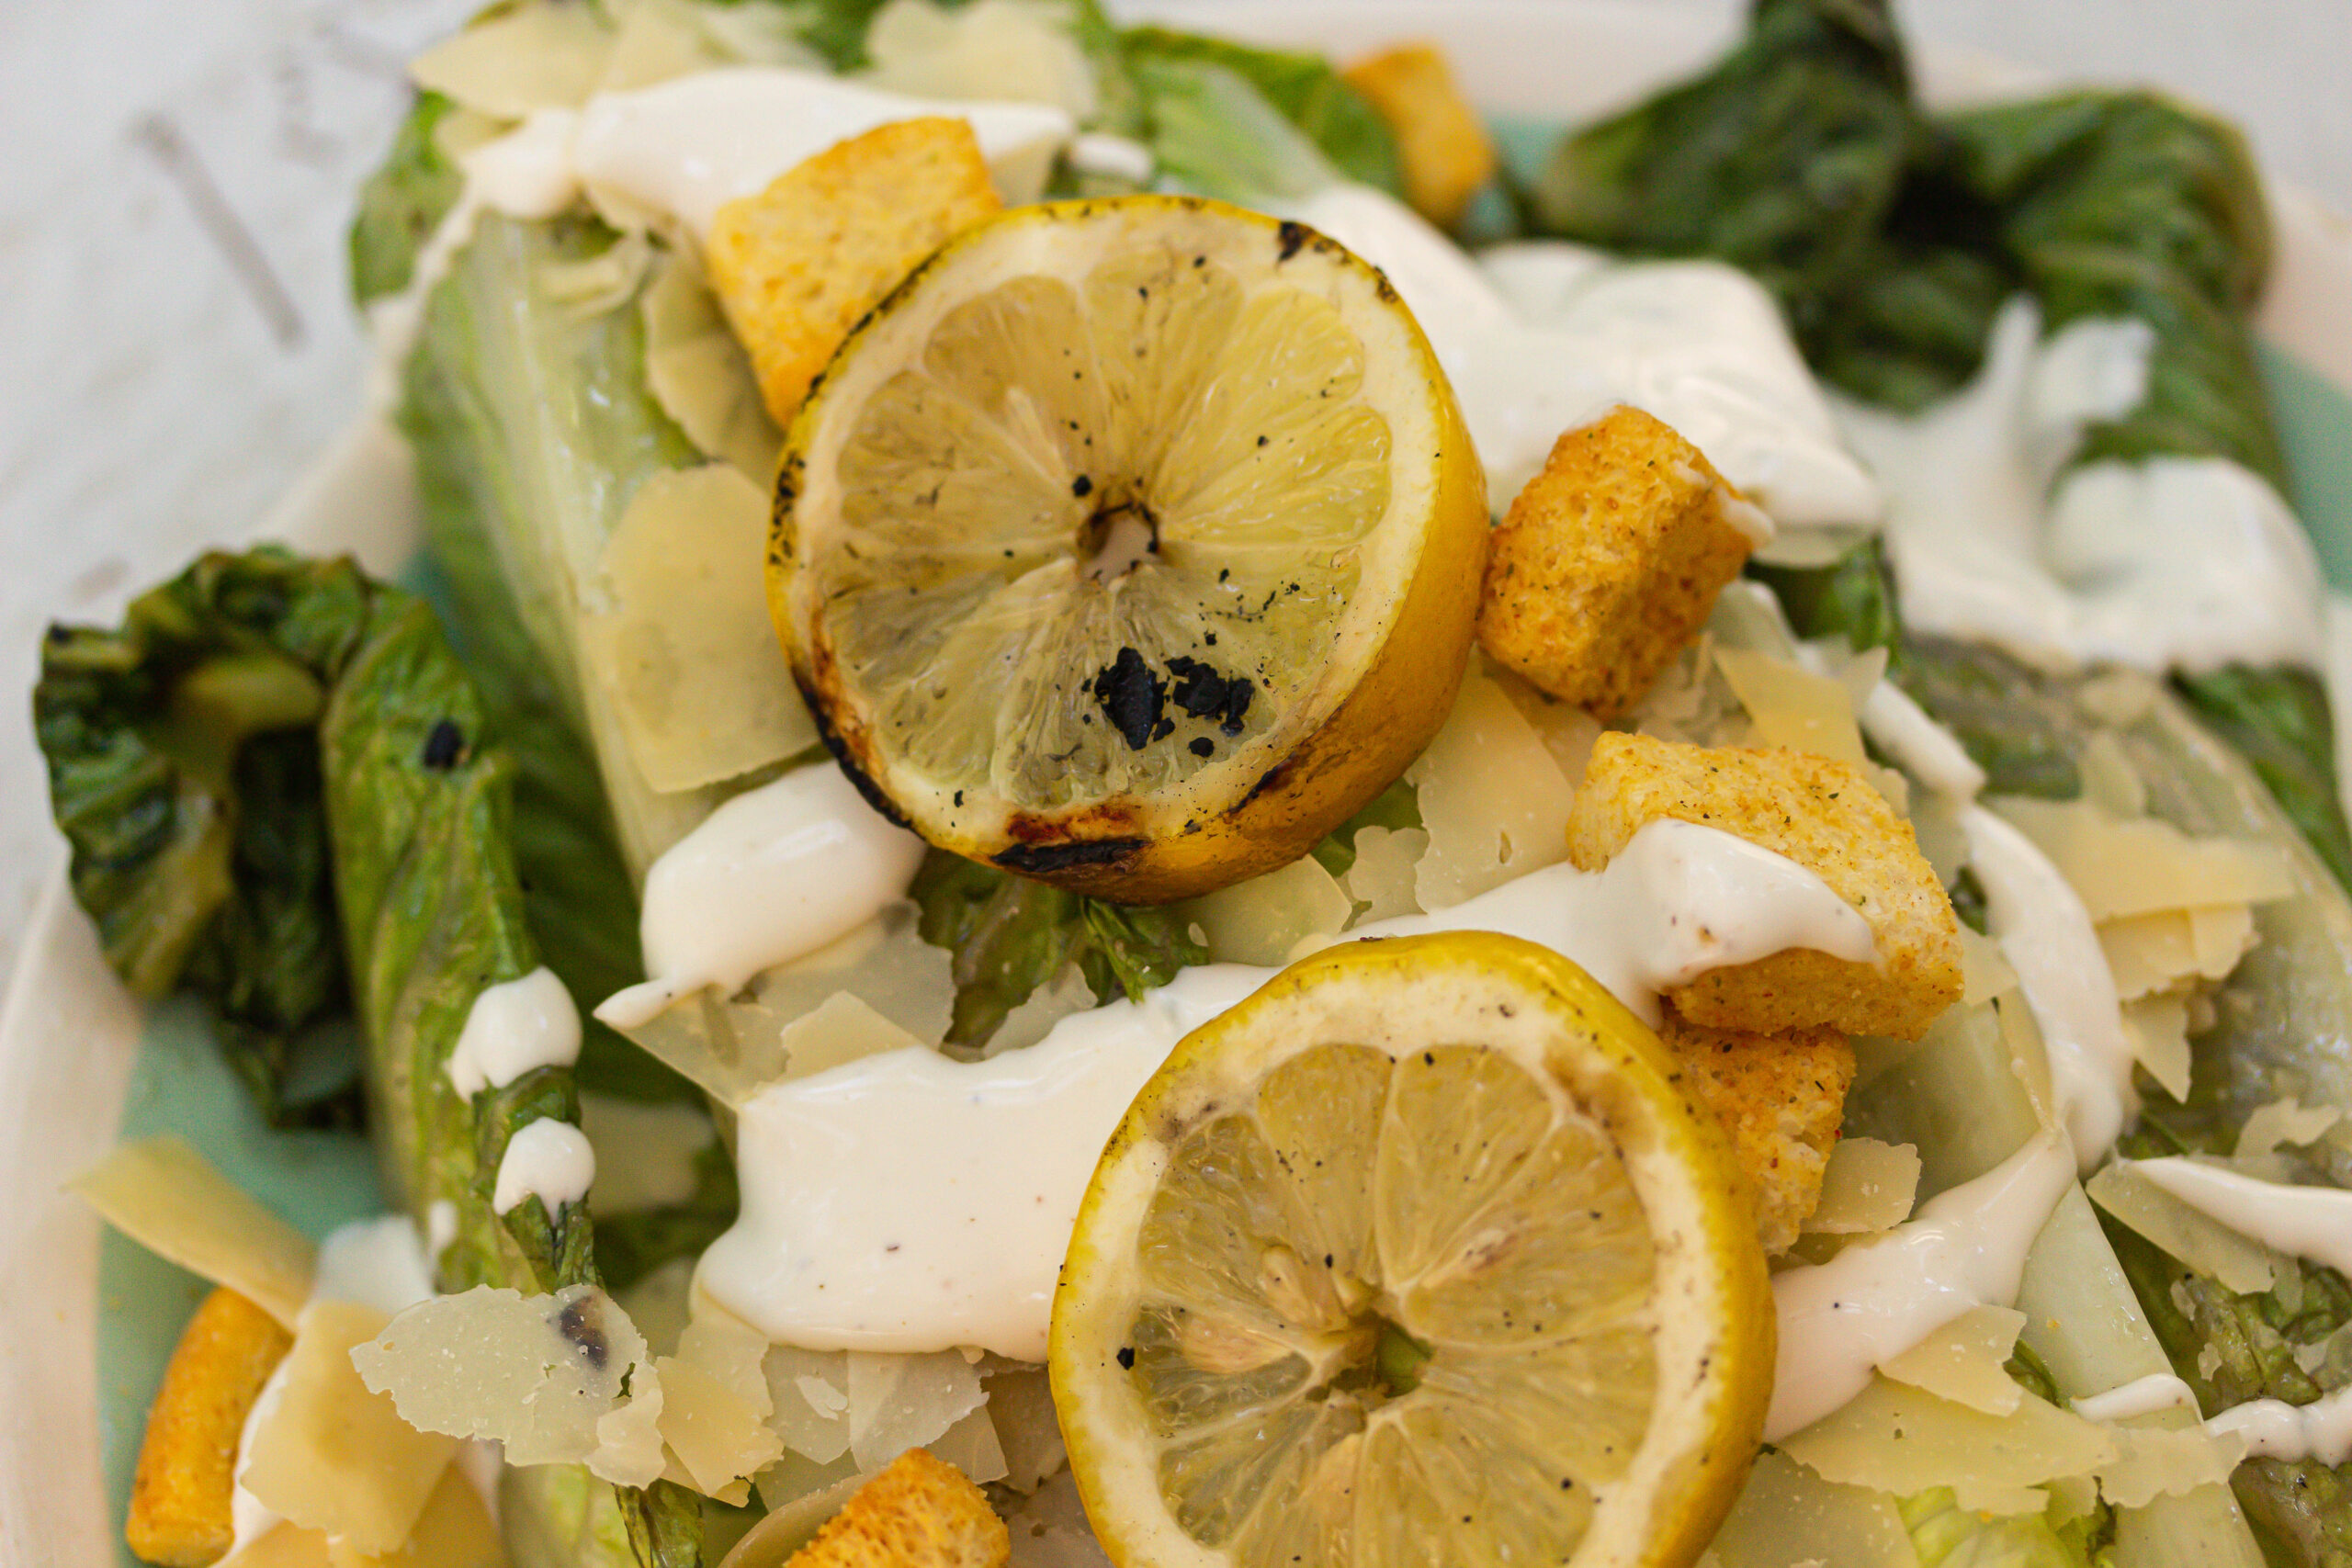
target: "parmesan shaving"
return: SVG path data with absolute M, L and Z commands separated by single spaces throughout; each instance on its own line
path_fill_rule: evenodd
M 928 1445 L 983 1404 L 985 1396 L 975 1368 L 957 1350 L 910 1355 L 854 1352 L 846 1353 L 850 1450 L 861 1472 L 876 1472 L 908 1450 Z
M 1285 964 L 1294 947 L 1311 938 L 1335 936 L 1347 925 L 1355 907 L 1350 895 L 1311 854 L 1267 874 L 1215 891 L 1186 905 L 1182 913 L 1202 930 L 1212 961 L 1276 968 Z
M 2121 1012 L 2124 1030 L 2136 1059 L 2175 1101 L 2187 1101 L 2191 1076 L 2191 1049 L 2188 1039 L 2188 1019 L 2185 998 L 2176 996 L 2147 997 L 2126 1004 Z
M 619 25 L 598 87 L 605 91 L 621 91 L 651 85 L 731 62 L 735 56 L 703 28 L 695 9 L 682 0 L 632 0 L 619 14 Z
M 217 1568 L 334 1568 L 326 1537 L 321 1532 L 281 1522 L 226 1556 Z
M 2343 1111 L 2334 1106 L 2306 1108 L 2291 1096 L 2256 1108 L 2240 1132 L 2233 1154 L 2239 1158 L 2269 1154 L 2283 1146 L 2301 1146 L 2314 1143 L 2343 1119 Z
M 645 378 L 655 401 L 704 456 L 730 463 L 755 485 L 772 481 L 784 438 L 768 415 L 748 355 L 729 328 L 699 264 L 689 251 L 671 253 L 645 292 L 640 305 L 645 329 Z
M 454 1462 L 444 1472 L 406 1541 L 390 1554 L 360 1555 L 347 1540 L 325 1542 L 326 1559 L 333 1568 L 504 1568 L 507 1560 L 499 1532 L 479 1489 Z
M 1353 840 L 1355 858 L 1341 884 L 1351 900 L 1363 906 L 1355 923 L 1359 924 L 1423 913 L 1415 897 L 1419 863 L 1428 850 L 1430 834 L 1419 827 L 1394 830 L 1369 825 L 1358 829 Z
M 648 784 L 659 793 L 678 793 L 742 776 L 815 745 L 816 729 L 797 692 L 767 610 L 763 560 L 769 525 L 768 497 L 735 467 L 718 462 L 688 470 L 659 472 L 639 487 L 605 545 L 597 569 L 610 597 L 610 607 L 588 609 L 582 616 L 582 645 L 600 684 L 612 694 L 629 754 Z
M 1973 1308 L 1935 1330 L 1906 1351 L 1880 1364 L 1880 1371 L 1889 1378 L 1989 1416 L 2007 1416 L 2017 1410 L 2024 1392 L 2005 1369 L 2025 1321 L 2025 1314 L 2013 1309 L 1989 1305 Z
M 955 990 L 949 953 L 921 939 L 917 908 L 911 902 L 900 901 L 883 907 L 876 918 L 831 944 L 789 964 L 764 972 L 752 981 L 748 997 L 733 1004 L 732 1016 L 778 1029 L 811 1011 L 838 991 L 853 994 L 916 1039 L 934 1043 L 943 1038 L 952 1016 Z
M 1004 1371 L 984 1373 L 987 1404 L 1006 1464 L 1005 1484 L 1028 1495 L 1067 1465 L 1068 1454 L 1045 1367 L 1006 1362 Z
M 1529 722 L 1572 787 L 1581 784 L 1592 750 L 1604 727 L 1586 710 L 1555 698 L 1504 666 L 1487 660 L 1481 662 L 1487 678 L 1495 682 Z
M 2128 1508 L 2142 1507 L 2160 1495 L 2179 1495 L 2204 1485 L 2224 1483 L 2245 1454 L 2245 1439 L 2238 1433 L 2213 1433 L 2185 1416 L 2177 1427 L 2117 1425 L 2107 1428 L 2118 1450 L 2117 1457 L 2095 1472 L 2100 1493 L 2111 1506 Z
M 1718 647 L 1715 660 L 1751 720 L 1753 744 L 1788 748 L 1833 758 L 1866 771 L 1871 770 L 1856 724 L 1854 698 L 1845 684 L 1837 679 L 1812 673 L 1791 662 L 1760 651 Z
M 830 1464 L 849 1451 L 851 1435 L 848 1422 L 847 1351 L 808 1351 L 794 1347 L 772 1346 L 763 1358 L 763 1374 L 771 1391 L 772 1407 L 769 1420 L 787 1449 L 817 1465 Z
M 988 1058 L 1040 1043 L 1063 1018 L 1091 1010 L 1099 1004 L 1080 968 L 1074 963 L 1066 964 L 1046 984 L 1037 987 L 1027 999 L 1012 1010 L 985 1044 L 982 1055 Z
M 2040 1487 L 2052 1481 L 2086 1474 L 2117 1458 L 2117 1446 L 2104 1428 L 2038 1398 L 2023 1395 L 2009 1415 L 1986 1414 L 1880 1376 L 1846 1406 L 1781 1442 L 1783 1451 L 1828 1480 L 1906 1496 L 1938 1486 L 1951 1485 L 1962 1508 L 1999 1515 L 2040 1512 L 2049 1498 Z
M 837 991 L 817 1009 L 785 1027 L 777 1037 L 782 1055 L 782 1076 L 797 1078 L 810 1076 L 880 1053 L 924 1044 L 859 998 L 846 991 Z
M 691 1320 L 678 1339 L 676 1356 L 709 1374 L 763 1421 L 774 1411 L 774 1397 L 764 1373 L 764 1360 L 770 1347 L 764 1335 L 711 1301 L 706 1292 L 695 1291 L 691 1298 Z
M 458 1450 L 450 1438 L 414 1428 L 387 1397 L 366 1387 L 353 1363 L 355 1348 L 365 1348 L 389 1323 L 383 1312 L 357 1303 L 321 1301 L 301 1313 L 274 1407 L 255 1429 L 239 1481 L 261 1504 L 293 1524 L 342 1539 L 365 1554 L 393 1552 L 407 1540 Z
M 2272 1289 L 2275 1274 L 2272 1252 L 2211 1219 L 2161 1189 L 2133 1168 L 2133 1162 L 2120 1161 L 2100 1170 L 2086 1185 L 2086 1192 L 2102 1209 L 2188 1267 L 2222 1283 L 2227 1290 L 2240 1294 L 2263 1293 Z
M 981 98 L 1058 106 L 1081 123 L 1092 117 L 1098 105 L 1094 71 L 1073 37 L 1063 8 L 1048 0 L 980 0 L 950 11 L 930 0 L 891 0 L 874 17 L 865 45 L 873 63 L 865 80 L 876 86 L 922 97 Z
M 976 1483 L 998 1483 L 1009 1474 L 1008 1463 L 988 1409 L 984 1405 L 967 1414 L 936 1438 L 925 1445 L 934 1457 L 953 1465 Z
M 441 94 L 463 107 L 500 119 L 519 119 L 540 108 L 578 108 L 602 83 L 613 52 L 614 36 L 594 7 L 544 0 L 526 0 L 523 5 L 467 28 L 415 57 L 408 68 L 412 81 L 422 90 Z
M 611 1299 L 593 1286 L 576 1285 L 545 1297 L 484 1286 L 423 1303 L 399 1315 L 373 1339 L 352 1351 L 351 1358 L 369 1390 L 390 1395 L 404 1421 L 422 1431 L 502 1441 L 508 1464 L 582 1463 L 600 1448 L 599 1423 L 625 1403 L 624 1382 L 650 1382 L 653 1375 L 643 1337 Z
M 1917 1568 L 1917 1559 L 1893 1497 L 1868 1489 L 1829 1482 L 1781 1452 L 1768 1450 L 1758 1455 L 1744 1489 L 1710 1548 L 1721 1568 L 1791 1568 L 1792 1564 L 1817 1562 L 1845 1568 Z
M 2127 1001 L 2200 979 L 2217 981 L 2226 977 L 2256 940 L 2252 911 L 2248 905 L 2236 904 L 2158 911 L 2104 921 L 2097 928 L 2121 999 Z
M 230 1288 L 259 1305 L 289 1330 L 294 1329 L 310 1294 L 317 1251 L 309 1240 L 239 1189 L 183 1139 L 165 1135 L 119 1145 L 102 1161 L 67 1184 L 109 1224 L 149 1250 L 214 1284 Z
M 2285 855 L 2272 845 L 2217 837 L 2194 839 L 2167 823 L 2152 818 L 2117 820 L 2086 800 L 2061 803 L 2008 796 L 1998 802 L 1999 812 L 2037 844 L 2080 896 L 2094 921 L 2193 907 L 2264 902 L 2291 895 L 2295 885 Z
M 1081 1504 L 1072 1472 L 1065 1470 L 1046 1482 L 1006 1516 L 1010 1540 L 1010 1568 L 1110 1568 L 1109 1560 L 1095 1536 Z
M 2137 767 L 2131 761 L 2114 730 L 2098 729 L 2086 744 L 2079 760 L 2084 796 L 2112 818 L 2135 818 L 2146 815 L 2147 797 L 2145 783 Z
M 783 1442 L 739 1392 L 702 1365 L 676 1357 L 657 1362 L 663 1400 L 659 1424 L 660 1433 L 698 1491 L 713 1497 L 766 1467 L 783 1453 Z M 763 1382 L 759 1388 L 763 1404 L 766 1393 Z
M 660 1422 L 668 1399 L 656 1363 L 646 1353 L 640 1338 L 637 1346 L 637 1359 L 628 1371 L 628 1396 L 596 1418 L 595 1443 L 581 1461 L 596 1477 L 620 1486 L 645 1487 L 661 1478 L 665 1471 L 665 1444 Z
M 641 1212 L 691 1200 L 699 1185 L 698 1159 L 715 1143 L 716 1132 L 708 1113 L 698 1104 L 677 1101 L 640 1101 L 582 1092 L 579 1122 L 596 1156 L 595 1209 L 599 1217 Z
M 1862 1135 L 1842 1138 L 1830 1151 L 1822 1180 L 1819 1202 L 1801 1227 L 1804 1232 L 1848 1235 L 1886 1231 L 1901 1224 L 1910 1215 L 1922 1167 L 1917 1147 L 1908 1144 L 1894 1145 Z
M 1405 775 L 1417 788 L 1422 821 L 1430 840 L 1416 869 L 1416 900 L 1424 911 L 1436 912 L 1566 858 L 1566 835 L 1572 789 L 1550 750 L 1497 682 L 1475 670 L 1465 677 L 1452 713 L 1437 737 Z
M 1959 927 L 1963 981 L 1963 1003 L 1973 1004 L 1989 1001 L 2018 987 L 2018 978 L 1996 942 L 1963 924 Z

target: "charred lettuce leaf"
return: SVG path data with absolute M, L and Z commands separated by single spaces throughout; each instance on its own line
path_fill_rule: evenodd
M 1076 964 L 1099 1004 L 1121 995 L 1134 1001 L 1208 956 L 1175 912 L 1168 908 L 1121 905 L 1031 881 L 935 849 L 928 854 L 908 893 L 920 908 L 919 932 L 925 941 L 950 951 L 956 993 L 945 1045 L 952 1050 L 976 1052 L 991 1038 L 1011 1012 L 1069 964 Z

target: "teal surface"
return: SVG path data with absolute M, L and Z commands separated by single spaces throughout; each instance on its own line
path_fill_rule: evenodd
M 383 1207 L 371 1152 L 365 1139 L 351 1134 L 275 1134 L 261 1122 L 247 1094 L 215 1050 L 202 1009 L 182 999 L 161 1006 L 151 1015 L 123 1107 L 121 1136 L 130 1139 L 170 1131 L 186 1138 L 236 1183 L 314 1238 L 344 1223 L 380 1213 Z M 124 1517 L 145 1414 L 180 1330 L 209 1286 L 110 1231 L 101 1240 L 97 1356 L 101 1457 L 115 1518 Z M 126 1565 L 136 1562 L 119 1543 L 118 1557 Z

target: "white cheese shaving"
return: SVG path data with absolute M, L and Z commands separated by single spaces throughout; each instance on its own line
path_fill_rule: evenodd
M 292 1330 L 310 1297 L 317 1254 L 310 1240 L 259 1204 L 185 1141 L 172 1134 L 119 1144 L 103 1161 L 67 1184 L 109 1224 L 156 1255 L 214 1283 L 237 1291 Z
M 2009 1414 L 1993 1416 L 1881 1377 L 1838 1412 L 1781 1442 L 1783 1451 L 1827 1479 L 1905 1496 L 1945 1484 L 1952 1487 L 1962 1508 L 2000 1515 L 2040 1512 L 2049 1501 L 2041 1487 L 2053 1480 L 2086 1474 L 2117 1458 L 2117 1447 L 2106 1429 L 2033 1396 L 2024 1395 Z
M 1309 854 L 1276 870 L 1220 889 L 1185 904 L 1180 914 L 1200 927 L 1212 961 L 1281 967 L 1303 941 L 1338 935 L 1354 911 L 1353 898 L 1316 858 Z
M 1566 858 L 1566 830 L 1573 790 L 1547 746 L 1498 682 L 1475 669 L 1466 675 L 1446 724 L 1405 775 L 1417 788 L 1422 824 L 1430 840 L 1416 868 L 1416 901 L 1424 911 L 1440 911 Z

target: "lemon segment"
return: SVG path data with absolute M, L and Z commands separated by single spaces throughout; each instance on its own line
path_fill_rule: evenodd
M 1083 1204 L 1054 1308 L 1050 1370 L 1080 1492 L 1109 1554 L 1124 1567 L 1308 1568 L 1464 1562 L 1671 1565 L 1693 1562 L 1735 1499 L 1757 1449 L 1772 1379 L 1774 1321 L 1769 1283 L 1729 1147 L 1676 1088 L 1674 1064 L 1654 1035 L 1577 966 L 1529 942 L 1476 932 L 1337 947 L 1301 963 L 1180 1044 L 1111 1139 Z
M 1482 478 L 1452 393 L 1419 328 L 1382 276 L 1321 235 L 1213 202 L 1144 197 L 1020 209 L 965 232 L 918 271 L 847 341 L 788 432 L 771 557 L 770 602 L 800 682 L 846 766 L 933 842 L 1020 871 L 1134 902 L 1204 893 L 1295 859 L 1399 773 L 1442 723 L 1466 661 L 1487 523 Z

